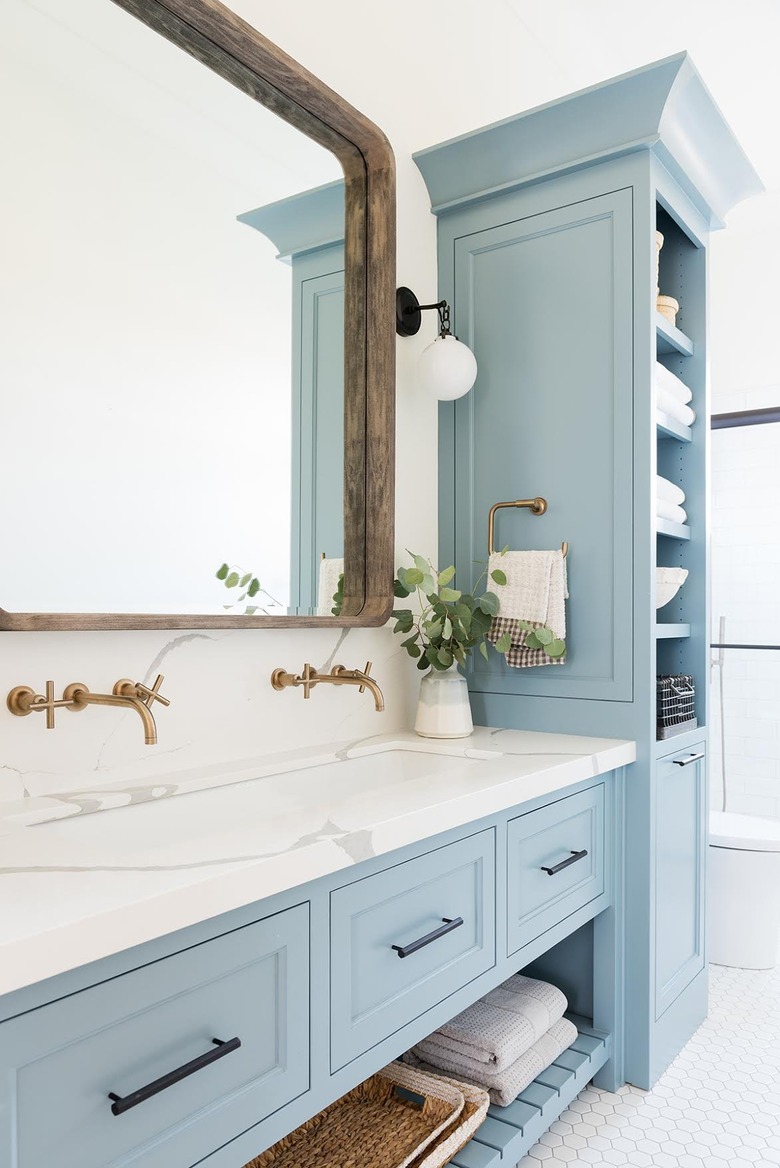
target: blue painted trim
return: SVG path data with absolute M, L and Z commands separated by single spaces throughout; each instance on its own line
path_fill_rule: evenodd
M 238 215 L 237 219 L 265 235 L 277 247 L 279 259 L 290 258 L 336 244 L 344 244 L 345 218 L 344 182 L 339 180 Z
M 413 156 L 427 184 L 434 213 L 440 214 L 460 206 L 638 151 L 653 151 L 705 216 L 710 227 L 723 225 L 723 218 L 731 207 L 764 187 L 687 54 L 681 53 L 619 76 L 485 128 L 418 152 Z

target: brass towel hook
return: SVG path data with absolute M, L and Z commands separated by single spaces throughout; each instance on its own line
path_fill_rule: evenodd
M 505 508 L 528 508 L 535 516 L 542 516 L 547 510 L 547 501 L 542 497 L 536 497 L 531 499 L 523 499 L 496 503 L 490 508 L 488 523 L 488 549 L 489 555 L 494 554 L 494 532 L 496 511 Z M 568 542 L 563 542 L 561 546 L 562 555 L 566 557 L 568 550 Z

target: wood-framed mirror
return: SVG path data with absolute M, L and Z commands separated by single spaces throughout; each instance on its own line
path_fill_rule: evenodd
M 380 625 L 392 609 L 394 486 L 394 414 L 395 172 L 392 150 L 380 129 L 217 0 L 6 0 L 0 23 L 0 92 L 9 116 L 0 135 L 7 171 L 0 231 L 0 376 L 4 417 L 0 431 L 0 528 L 4 550 L 0 592 L 0 630 L 227 628 Z

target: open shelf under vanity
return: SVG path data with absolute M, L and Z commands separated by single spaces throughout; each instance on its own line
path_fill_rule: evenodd
M 451 1163 L 458 1168 L 496 1168 L 501 1164 L 513 1168 L 609 1059 L 611 1051 L 611 1036 L 593 1028 L 588 1019 L 571 1014 L 566 1014 L 577 1027 L 578 1036 L 574 1043 L 565 1051 L 520 1094 L 515 1102 L 506 1107 L 491 1107 L 486 1120 L 466 1146 L 454 1158 Z

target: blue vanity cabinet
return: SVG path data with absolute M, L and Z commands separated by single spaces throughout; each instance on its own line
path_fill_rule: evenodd
M 0 1163 L 5 1168 L 131 1168 L 164 1168 L 194 1164 L 251 1124 L 259 1122 L 309 1089 L 309 905 L 299 905 L 268 918 L 52 1002 L 0 1025 Z M 138 1098 L 142 1089 L 194 1062 L 206 1064 L 146 1098 Z
M 480 1136 L 456 1158 L 457 1168 L 497 1168 L 501 1160 L 514 1165 L 593 1076 L 609 1088 L 621 1080 L 611 1056 L 620 1049 L 620 967 L 621 867 L 618 828 L 624 777 L 618 772 L 585 781 L 334 872 L 327 876 L 0 999 L 0 1166 L 6 1168 L 182 1168 L 241 1168 L 268 1147 L 531 962 L 546 956 L 573 984 L 579 1035 L 570 1049 L 512 1106 L 492 1114 Z M 559 859 L 559 850 L 588 847 L 587 878 L 579 861 L 547 881 L 563 895 L 537 897 L 528 865 Z M 532 890 L 534 925 L 522 937 L 507 927 L 507 905 L 527 882 Z M 577 956 L 574 970 L 564 947 L 570 938 Z
M 486 554 L 488 510 L 496 503 L 544 496 L 549 509 L 537 518 L 524 508 L 499 511 L 495 546 L 521 550 L 569 545 L 566 664 L 513 670 L 494 654 L 470 667 L 469 686 L 475 723 L 623 737 L 637 741 L 637 761 L 625 788 L 625 1074 L 630 1083 L 649 1088 L 707 1014 L 707 977 L 704 956 L 704 843 L 707 811 L 704 761 L 681 769 L 668 756 L 706 743 L 709 666 L 707 514 L 707 251 L 709 239 L 734 204 L 762 187 L 686 52 L 415 154 L 438 219 L 439 294 L 451 303 L 455 333 L 476 352 L 479 370 L 473 391 L 440 409 L 440 563 L 456 562 L 458 587 L 469 588 Z M 656 741 L 656 678 L 660 674 L 693 674 L 698 725 L 675 740 Z M 692 392 L 697 421 L 690 427 L 674 423 L 655 408 L 656 361 L 679 376 Z M 675 525 L 656 518 L 656 474 L 683 488 L 688 522 Z M 675 601 L 656 611 L 655 567 L 685 567 L 689 576 Z M 681 304 L 675 328 L 656 312 L 656 230 L 665 236 L 660 258 L 660 291 Z

